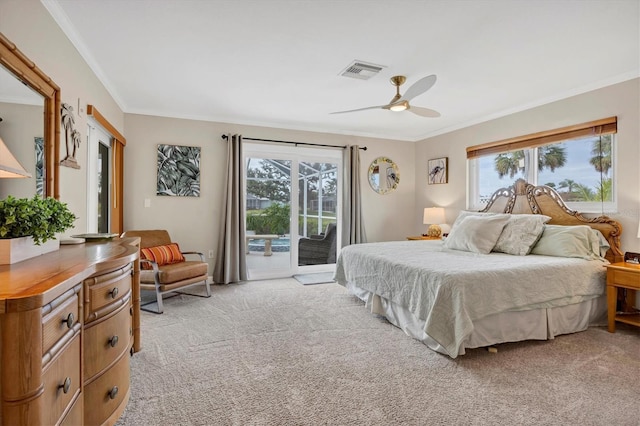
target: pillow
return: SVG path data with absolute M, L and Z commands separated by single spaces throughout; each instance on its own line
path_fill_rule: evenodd
M 581 258 L 589 260 L 596 259 L 601 259 L 600 254 L 600 242 L 596 234 L 591 227 L 584 225 L 573 226 L 551 225 L 545 225 L 545 228 L 540 239 L 531 250 L 531 254 L 565 257 Z
M 491 215 L 468 215 L 462 218 L 460 222 L 456 221 L 443 245 L 447 248 L 457 250 L 474 252 L 484 254 L 490 253 L 493 248 L 509 218 L 507 214 L 495 214 Z
M 549 216 L 537 214 L 514 214 L 509 216 L 509 219 L 504 228 L 497 241 L 493 251 L 522 256 L 529 254 L 531 250 L 540 238 L 544 230 L 545 224 L 551 219 Z
M 461 211 L 460 211 L 456 219 L 451 227 L 452 229 L 458 224 L 466 217 L 471 216 L 481 216 L 483 217 L 494 216 L 500 213 L 479 212 L 475 211 L 469 211 L 463 210 Z
M 601 231 L 593 229 L 593 232 L 597 235 L 599 242 L 599 252 L 600 256 L 604 258 L 607 252 L 610 248 L 610 246 L 609 242 L 606 238 L 601 232 Z
M 140 251 L 141 259 L 145 259 L 153 261 L 159 266 L 185 261 L 185 259 L 181 252 L 177 243 L 172 243 L 167 245 L 163 245 L 145 248 L 141 248 Z M 141 269 L 152 269 L 152 266 L 146 262 L 141 263 Z

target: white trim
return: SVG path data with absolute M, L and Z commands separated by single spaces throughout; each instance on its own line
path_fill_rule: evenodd
M 97 168 L 98 158 L 98 144 L 102 144 L 108 146 L 110 154 L 112 150 L 112 136 L 107 132 L 90 116 L 87 122 L 87 203 L 86 207 L 87 227 L 87 232 L 92 233 L 98 232 L 98 219 L 97 215 L 98 209 L 98 194 L 97 190 L 98 184 L 98 172 Z M 109 175 L 108 181 L 111 183 L 111 168 L 112 160 L 111 155 L 109 157 L 109 166 L 107 171 Z M 110 204 L 111 200 L 111 187 L 106 188 Z M 112 218 L 109 217 L 109 223 Z

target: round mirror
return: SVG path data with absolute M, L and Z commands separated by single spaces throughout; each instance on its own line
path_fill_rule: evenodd
M 397 187 L 399 183 L 399 173 L 398 166 L 390 159 L 386 157 L 378 157 L 370 164 L 368 171 L 368 178 L 371 188 L 376 192 L 383 195 L 389 193 Z

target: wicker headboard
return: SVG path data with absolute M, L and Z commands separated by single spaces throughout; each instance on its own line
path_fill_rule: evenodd
M 606 216 L 601 216 L 591 219 L 584 217 L 579 213 L 568 208 L 558 193 L 550 187 L 544 185 L 536 186 L 528 183 L 522 179 L 518 179 L 512 187 L 498 189 L 492 196 L 486 208 L 482 212 L 506 213 L 515 214 L 543 214 L 551 217 L 549 224 L 572 226 L 573 225 L 587 225 L 600 231 L 611 245 L 605 257 L 611 262 L 622 261 L 624 257 L 620 247 L 620 237 L 622 230 L 620 223 Z

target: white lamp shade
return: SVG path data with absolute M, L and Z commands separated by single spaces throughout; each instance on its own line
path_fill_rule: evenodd
M 31 174 L 25 170 L 11 153 L 0 137 L 0 178 L 14 178 L 31 177 Z
M 428 208 L 424 208 L 423 224 L 441 224 L 445 223 L 445 215 L 444 208 L 438 207 L 432 207 Z

